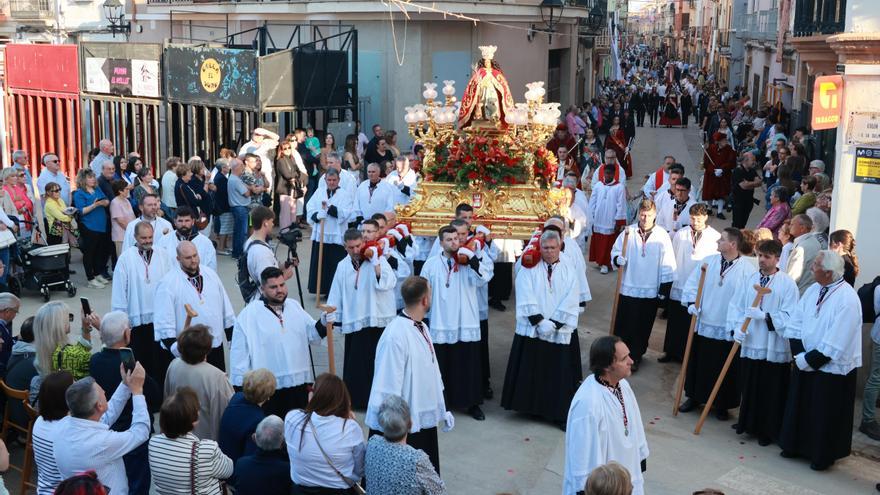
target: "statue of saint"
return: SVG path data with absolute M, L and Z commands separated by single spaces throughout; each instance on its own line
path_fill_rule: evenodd
M 507 81 L 497 63 L 493 59 L 497 46 L 481 46 L 482 57 L 471 78 L 465 90 L 459 112 L 459 128 L 465 128 L 475 124 L 488 124 L 497 128 L 506 128 L 505 115 L 515 108 L 513 99 Z

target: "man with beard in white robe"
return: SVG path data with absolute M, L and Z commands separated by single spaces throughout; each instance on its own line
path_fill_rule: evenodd
M 479 318 L 479 300 L 480 288 L 486 285 L 491 278 L 493 266 L 484 249 L 480 252 L 474 252 L 460 246 L 458 233 L 454 227 L 446 226 L 439 229 L 438 236 L 442 250 L 440 254 L 430 257 L 423 267 L 421 276 L 428 280 L 432 288 L 431 308 L 427 317 L 439 366 L 444 378 L 446 403 L 449 408 L 465 409 L 475 420 L 484 420 L 485 416 L 480 406 L 483 401 L 484 385 L 481 360 L 481 338 Z M 467 260 L 465 264 L 459 264 L 458 257 Z
M 230 350 L 230 381 L 233 386 L 242 387 L 245 375 L 250 371 L 261 368 L 269 369 L 275 377 L 277 385 L 274 393 L 262 407 L 266 413 L 283 417 L 292 409 L 305 408 L 308 403 L 310 385 L 314 382 L 309 344 L 320 342 L 326 335 L 326 325 L 333 322 L 333 316 L 322 311 L 320 320 L 316 321 L 304 310 L 298 301 L 288 298 L 285 273 L 278 267 L 268 267 L 260 275 L 260 297 L 251 302 L 241 311 L 236 319 Z
M 396 278 L 391 267 L 375 245 L 372 249 L 372 255 L 366 258 L 363 233 L 355 229 L 349 229 L 344 235 L 345 252 L 349 255 L 338 263 L 327 300 L 327 305 L 336 308 L 333 318 L 341 328 L 345 338 L 345 348 L 343 370 L 343 378 L 349 389 L 353 409 L 363 409 L 367 407 L 374 370 L 376 347 L 385 327 L 396 315 L 396 307 L 393 290 L 396 284 Z
M 321 291 L 322 295 L 327 294 L 337 266 L 345 257 L 345 250 L 343 246 L 343 236 L 348 227 L 348 223 L 355 219 L 355 210 L 354 197 L 352 192 L 340 186 L 340 173 L 334 168 L 328 168 L 327 172 L 322 176 L 323 182 L 310 198 L 306 207 L 309 215 L 308 222 L 312 226 L 311 238 L 312 244 L 308 283 L 308 293 L 316 294 L 318 269 L 322 272 L 322 284 Z M 324 245 L 322 265 L 318 265 L 319 249 L 322 239 Z M 321 233 L 323 224 L 323 239 Z
M 700 270 L 692 271 L 683 290 L 682 305 L 687 304 L 687 312 L 698 317 L 684 389 L 688 399 L 679 407 L 679 412 L 688 412 L 706 403 L 733 345 L 733 333 L 731 324 L 728 320 L 728 311 L 730 302 L 736 293 L 757 270 L 741 253 L 740 248 L 744 241 L 739 229 L 729 227 L 722 231 L 718 244 L 718 254 L 707 257 L 704 261 L 707 265 L 706 275 L 701 300 L 697 306 L 697 296 L 700 274 Z M 737 407 L 740 401 L 738 376 L 739 360 L 737 356 L 732 363 L 713 404 L 717 420 L 726 421 L 729 417 L 728 409 Z
M 728 319 L 734 331 L 734 340 L 741 343 L 739 375 L 742 395 L 736 430 L 738 434 L 747 433 L 757 438 L 760 445 L 765 446 L 777 440 L 781 426 L 791 372 L 791 360 L 790 343 L 783 335 L 798 302 L 799 292 L 796 284 L 790 276 L 777 268 L 782 246 L 778 240 L 764 240 L 757 245 L 759 269 L 740 288 L 729 304 Z M 752 307 L 756 294 L 755 285 L 771 289 L 757 307 Z M 747 317 L 752 319 L 744 334 L 741 328 Z
M 649 451 L 638 404 L 634 393 L 626 378 L 631 375 L 632 360 L 627 345 L 615 336 L 603 336 L 592 343 L 590 350 L 590 364 L 593 374 L 585 379 L 575 395 L 569 411 L 565 439 L 565 463 L 562 495 L 582 494 L 588 477 L 592 470 L 610 461 L 616 461 L 627 469 L 631 478 L 633 495 L 644 495 L 644 472 Z
M 216 250 L 211 240 L 195 228 L 195 216 L 193 211 L 188 205 L 184 205 L 177 208 L 174 220 L 176 230 L 160 238 L 156 245 L 166 251 L 169 257 L 173 259 L 176 255 L 176 249 L 179 243 L 184 240 L 192 242 L 198 250 L 201 263 L 215 271 L 217 270 Z
M 148 222 L 137 222 L 134 232 L 136 243 L 135 248 L 123 252 L 117 262 L 114 272 L 111 300 L 111 310 L 128 313 L 131 329 L 130 346 L 137 360 L 141 362 L 149 376 L 156 376 L 152 357 L 154 353 L 154 291 L 159 282 L 173 267 L 173 260 L 163 249 L 153 249 L 153 228 Z
M 626 233 L 618 236 L 612 249 L 611 259 L 619 267 L 625 267 L 621 285 L 614 330 L 614 334 L 620 336 L 629 349 L 633 360 L 632 371 L 636 371 L 646 351 L 655 318 L 659 300 L 666 297 L 670 291 L 676 266 L 670 238 L 665 230 L 655 224 L 656 207 L 653 201 L 645 199 L 639 203 L 638 224 L 628 226 L 627 253 L 623 257 L 623 246 Z
M 561 255 L 562 237 L 555 226 L 547 226 L 541 236 L 541 260 L 535 267 L 519 269 L 516 281 L 517 309 L 515 333 L 508 362 L 501 404 L 506 409 L 540 416 L 563 429 L 572 398 L 582 378 L 580 352 L 576 330 L 578 321 L 581 286 L 577 271 L 568 258 Z
M 170 222 L 158 216 L 160 209 L 160 203 L 159 196 L 155 194 L 146 194 L 141 199 L 140 203 L 141 217 L 129 222 L 126 228 L 123 239 L 122 252 L 135 245 L 134 227 L 141 221 L 149 223 L 154 228 L 153 243 L 158 244 L 163 236 L 167 235 L 174 230 Z
M 454 417 L 446 408 L 443 391 L 444 386 L 429 328 L 424 321 L 432 302 L 431 288 L 426 278 L 414 276 L 406 279 L 401 288 L 406 308 L 389 323 L 380 339 L 376 353 L 375 370 L 368 406 L 364 422 L 370 429 L 370 435 L 381 433 L 378 414 L 380 407 L 385 398 L 390 395 L 399 395 L 410 405 L 412 423 L 405 442 L 414 448 L 422 450 L 428 455 L 435 469 L 440 472 L 437 425 L 444 422 L 443 432 L 451 431 L 454 426 Z
M 665 229 L 671 237 L 680 229 L 690 224 L 689 217 L 689 208 L 697 202 L 689 196 L 692 184 L 690 180 L 686 177 L 681 177 L 670 188 L 673 194 L 671 199 L 665 200 L 658 205 L 657 224 Z
M 164 376 L 176 350 L 176 339 L 184 329 L 187 314 L 185 307 L 187 303 L 199 315 L 192 318 L 190 325 L 203 324 L 209 328 L 212 338 L 212 349 L 207 357 L 207 362 L 225 372 L 225 359 L 223 345 L 227 340 L 231 340 L 235 317 L 234 311 L 225 288 L 217 273 L 200 263 L 198 251 L 194 244 L 188 241 L 181 241 L 177 248 L 177 259 L 179 266 L 170 270 L 158 284 L 154 300 L 154 332 L 156 341 L 161 343 L 161 349 L 155 355 L 162 380 L 154 376 L 160 383 L 164 383 Z
M 819 471 L 827 469 L 838 459 L 848 456 L 851 452 L 853 420 L 857 373 L 862 364 L 862 321 L 861 302 L 855 290 L 843 279 L 845 261 L 840 255 L 830 250 L 821 250 L 814 260 L 811 269 L 815 283 L 804 292 L 784 333 L 789 339 L 797 368 L 793 369 L 779 441 L 783 457 L 804 457 L 811 461 L 811 469 Z
M 679 230 L 672 238 L 672 245 L 676 261 L 676 268 L 668 305 L 666 333 L 664 339 L 664 355 L 657 360 L 662 363 L 673 361 L 682 362 L 691 318 L 682 302 L 682 290 L 690 275 L 695 270 L 699 270 L 701 263 L 706 257 L 717 253 L 717 242 L 721 234 L 712 227 L 707 225 L 708 209 L 705 204 L 698 203 L 691 206 L 689 212 L 690 225 Z

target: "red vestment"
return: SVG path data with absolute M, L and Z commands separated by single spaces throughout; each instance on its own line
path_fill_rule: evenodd
M 618 128 L 615 132 L 610 132 L 605 142 L 605 150 L 612 149 L 615 151 L 618 161 L 622 166 L 627 178 L 631 178 L 633 168 L 632 153 L 627 154 L 625 150 L 627 144 L 623 129 Z
M 736 151 L 728 145 L 721 148 L 716 144 L 711 144 L 707 149 L 703 157 L 704 177 L 702 195 L 702 200 L 726 200 L 731 190 L 731 177 L 732 171 L 736 166 Z M 716 176 L 715 170 L 722 170 L 721 176 Z

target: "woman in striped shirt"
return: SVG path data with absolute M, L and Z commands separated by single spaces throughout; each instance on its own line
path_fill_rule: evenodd
M 56 432 L 59 421 L 69 413 L 65 398 L 65 393 L 67 389 L 74 381 L 72 374 L 66 371 L 59 371 L 47 375 L 41 383 L 39 395 L 39 415 L 34 424 L 32 434 L 33 450 L 38 472 L 37 495 L 52 495 L 62 479 L 57 467 L 53 451 Z
M 199 402 L 195 391 L 188 387 L 181 387 L 163 403 L 160 413 L 160 422 L 161 434 L 151 438 L 149 442 L 149 459 L 153 482 L 159 494 L 204 495 L 219 495 L 223 493 L 221 481 L 229 478 L 233 473 L 233 461 L 222 452 L 214 440 L 201 440 L 192 433 L 194 426 L 199 421 Z

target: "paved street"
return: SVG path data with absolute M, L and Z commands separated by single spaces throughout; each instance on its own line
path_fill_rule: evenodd
M 827 473 L 812 472 L 805 461 L 782 459 L 776 446 L 759 447 L 754 439 L 736 436 L 730 428 L 734 421 L 720 423 L 710 416 L 700 437 L 692 434 L 698 416 L 694 412 L 672 417 L 671 410 L 678 365 L 657 363 L 656 358 L 660 353 L 666 321 L 658 319 L 651 340 L 651 347 L 639 372 L 630 380 L 639 400 L 651 450 L 646 477 L 646 492 L 652 494 L 684 494 L 706 487 L 716 487 L 729 494 L 872 494 L 874 482 L 880 481 L 880 450 L 860 434 L 855 435 L 858 454 L 839 462 Z M 492 382 L 497 397 L 483 405 L 487 418 L 484 422 L 474 421 L 462 411 L 456 411 L 456 429 L 450 433 L 440 433 L 442 476 L 453 494 L 556 494 L 560 492 L 564 460 L 564 434 L 553 425 L 500 409 L 498 405 L 513 331 L 514 303 L 511 299 L 506 312 L 490 311 Z M 629 184 L 631 192 L 642 186 L 644 175 L 656 169 L 663 155 L 672 154 L 685 165 L 689 177 L 695 179 L 695 165 L 700 153 L 696 129 L 692 126 L 687 130 L 639 128 L 634 147 L 636 179 Z M 607 333 L 615 279 L 615 274 L 602 275 L 590 266 L 588 275 L 593 297 L 580 321 L 580 334 L 585 371 L 589 347 L 594 338 Z M 242 302 L 234 282 L 235 264 L 227 257 L 220 257 L 220 271 L 235 306 L 241 308 Z M 109 309 L 110 290 L 81 289 L 79 296 L 90 297 L 93 308 L 102 313 Z M 43 300 L 31 293 L 25 297 L 20 318 L 33 314 Z M 81 288 L 85 286 L 79 252 L 74 254 L 75 280 Z M 326 348 L 315 347 L 315 357 L 320 370 L 326 370 Z M 52 300 L 66 300 L 78 314 L 79 301 L 54 292 Z M 764 211 L 763 205 L 753 210 L 752 226 Z M 305 305 L 315 316 L 314 298 L 307 296 Z M 300 257 L 309 260 L 308 245 L 300 246 Z M 341 371 L 342 345 L 337 344 L 337 366 Z M 15 476 L 8 472 L 6 485 L 13 488 Z M 729 222 L 711 221 L 716 228 L 727 226 Z M 296 283 L 290 281 L 291 296 L 296 297 Z M 286 248 L 281 247 L 278 254 L 283 258 Z

